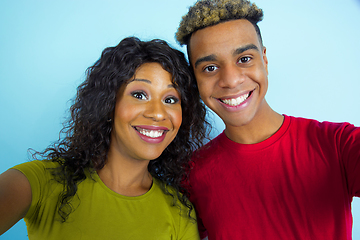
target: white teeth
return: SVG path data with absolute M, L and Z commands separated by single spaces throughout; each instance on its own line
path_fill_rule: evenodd
M 155 138 L 162 136 L 164 134 L 164 130 L 152 130 L 142 129 L 138 129 L 140 133 L 148 137 Z
M 222 102 L 228 105 L 232 106 L 236 106 L 240 104 L 246 100 L 249 96 L 249 92 L 248 94 L 243 95 L 237 98 L 229 99 L 221 99 Z

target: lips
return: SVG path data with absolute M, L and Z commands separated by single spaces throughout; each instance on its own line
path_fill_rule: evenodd
M 169 130 L 169 129 L 164 127 L 148 126 L 135 126 L 132 128 L 134 128 L 141 139 L 149 143 L 159 143 L 163 141 L 166 135 L 166 131 L 167 133 Z
M 145 129 L 137 127 L 135 129 L 141 134 L 151 138 L 157 138 L 161 136 L 165 133 L 165 130 L 155 130 Z

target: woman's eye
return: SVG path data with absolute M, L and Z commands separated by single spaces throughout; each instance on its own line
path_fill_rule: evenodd
M 134 92 L 132 93 L 131 93 L 133 97 L 134 97 L 141 100 L 146 100 L 147 98 L 146 94 L 143 92 Z
M 246 63 L 250 61 L 251 59 L 251 57 L 245 56 L 246 57 L 241 57 L 238 62 L 241 63 Z
M 168 104 L 174 104 L 180 101 L 179 100 L 179 99 L 175 97 L 169 97 L 165 99 L 164 102 Z
M 211 65 L 206 67 L 205 67 L 204 71 L 208 72 L 212 72 L 218 69 L 217 68 L 217 67 L 213 65 Z

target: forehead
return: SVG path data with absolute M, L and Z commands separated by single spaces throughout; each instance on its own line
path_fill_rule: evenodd
M 142 74 L 155 75 L 159 73 L 165 73 L 165 72 L 169 74 L 161 65 L 160 63 L 154 62 L 148 62 L 144 63 L 137 68 L 135 74 L 136 75 Z
M 145 79 L 155 83 L 163 83 L 163 82 L 167 83 L 171 83 L 172 81 L 172 74 L 165 70 L 159 63 L 153 62 L 148 62 L 150 63 L 145 63 L 141 65 L 137 68 L 135 73 L 132 79 L 137 79 L 137 78 L 141 79 Z
M 176 89 L 173 83 L 172 78 L 172 74 L 165 70 L 162 65 L 156 62 L 149 62 L 141 65 L 136 69 L 135 73 L 132 77 L 122 84 L 117 93 L 120 100 L 124 93 L 125 89 L 129 89 L 136 88 L 138 84 L 145 85 L 157 92 L 166 89 Z
M 255 29 L 253 25 L 247 20 L 243 19 L 238 19 L 225 22 L 199 30 L 193 33 L 190 39 L 189 46 L 190 59 L 193 64 L 195 59 L 205 56 L 214 54 L 216 55 L 228 53 L 232 53 L 235 49 L 249 44 L 253 44 L 259 48 L 257 49 L 261 49 L 260 43 Z

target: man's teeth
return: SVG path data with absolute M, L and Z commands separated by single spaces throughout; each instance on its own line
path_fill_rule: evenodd
M 141 134 L 151 138 L 156 138 L 162 136 L 164 134 L 164 130 L 152 130 L 142 129 L 138 129 Z
M 221 99 L 222 102 L 228 105 L 232 106 L 236 106 L 240 104 L 246 100 L 249 96 L 249 92 L 248 94 L 243 95 L 237 98 L 229 99 Z

